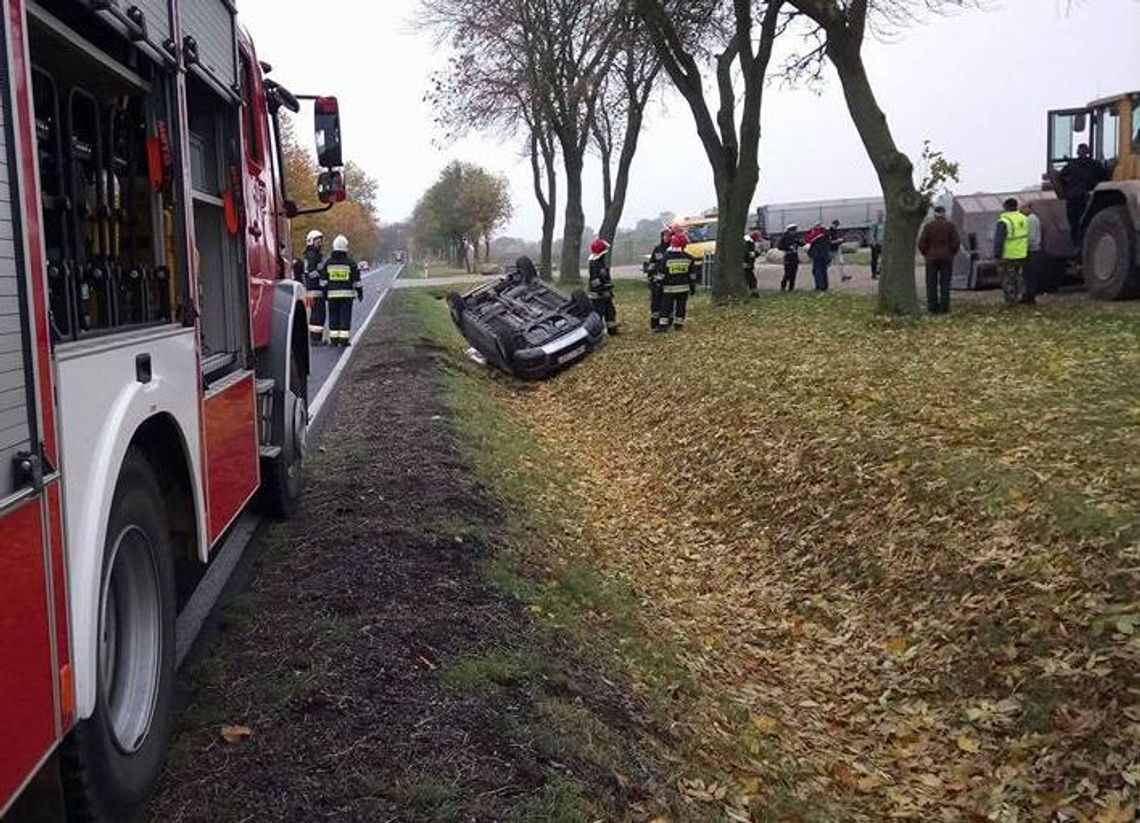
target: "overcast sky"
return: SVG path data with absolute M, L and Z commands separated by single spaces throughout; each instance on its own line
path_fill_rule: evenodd
M 1044 165 L 1046 110 L 1081 105 L 1101 96 L 1140 89 L 1140 3 L 1135 0 L 1081 0 L 1067 13 L 1068 0 L 991 0 L 992 10 L 931 19 L 888 43 L 869 42 L 864 53 L 878 97 L 900 146 L 915 158 L 925 138 L 962 166 L 961 192 L 1018 188 L 1038 181 Z M 253 35 L 261 59 L 273 64 L 275 77 L 297 93 L 337 94 L 341 102 L 346 153 L 380 180 L 379 211 L 384 222 L 404 219 L 444 165 L 452 159 L 472 161 L 509 176 L 516 212 L 503 234 L 536 238 L 541 228 L 531 186 L 529 163 L 519 150 L 520 142 L 487 135 L 440 147 L 430 108 L 422 101 L 430 73 L 444 64 L 447 53 L 413 25 L 418 0 L 322 0 L 318 3 L 238 0 L 239 14 Z M 878 195 L 875 177 L 847 113 L 836 77 L 830 73 L 819 92 L 770 85 L 764 101 L 761 175 L 755 203 Z M 654 105 L 634 165 L 623 225 L 666 211 L 693 213 L 716 204 L 710 172 L 685 102 L 672 90 L 664 88 Z M 596 166 L 587 169 L 585 209 L 589 226 L 600 223 L 600 179 Z

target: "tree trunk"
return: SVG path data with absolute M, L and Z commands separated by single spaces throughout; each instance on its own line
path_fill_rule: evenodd
M 484 234 L 484 263 L 490 264 L 490 236 L 489 232 Z
M 543 216 L 540 250 L 539 273 L 541 278 L 548 281 L 553 280 L 552 259 L 553 238 L 556 216 L 556 192 L 557 178 L 553 148 L 549 142 L 550 137 L 541 135 L 532 127 L 530 150 L 534 192 Z M 546 178 L 546 191 L 543 190 L 543 170 Z M 542 161 L 542 169 L 539 163 L 540 156 Z
M 640 109 L 631 108 L 626 127 L 626 131 L 613 184 L 610 201 L 607 205 L 599 233 L 598 234 L 612 243 L 621 219 L 627 194 L 632 163 L 635 155 L 642 122 L 642 113 Z
M 878 177 L 885 203 L 884 241 L 878 295 L 878 310 L 883 314 L 908 315 L 919 312 L 915 281 L 915 254 L 917 235 L 926 212 L 924 199 L 914 186 L 912 162 L 896 146 L 885 116 L 877 103 L 860 54 L 860 43 L 838 31 L 828 31 L 828 55 L 837 69 L 849 111 Z
M 581 247 L 585 221 L 582 203 L 582 173 L 583 157 L 571 145 L 569 152 L 564 141 L 563 154 L 567 180 L 567 202 L 565 207 L 563 240 L 560 259 L 559 283 L 574 285 L 581 282 L 580 265 Z
M 713 268 L 711 280 L 713 301 L 719 304 L 747 296 L 748 292 L 743 273 L 744 256 L 743 239 L 758 176 L 757 168 L 750 170 L 737 168 L 737 173 L 730 179 L 718 181 L 718 225 L 716 251 L 716 264 Z

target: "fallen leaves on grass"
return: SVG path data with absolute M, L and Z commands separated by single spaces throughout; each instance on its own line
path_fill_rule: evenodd
M 569 495 L 591 514 L 587 526 L 565 521 L 535 549 L 540 568 L 583 557 L 639 596 L 644 623 L 685 650 L 680 660 L 711 695 L 682 725 L 732 772 L 764 765 L 766 777 L 793 762 L 806 786 L 820 779 L 838 784 L 841 819 L 1008 820 L 1054 814 L 1087 820 L 1129 808 L 1138 798 L 1132 764 L 1140 762 L 1140 608 L 1140 430 L 1133 415 L 1140 388 L 1140 315 L 1130 311 L 1046 309 L 1031 313 L 977 307 L 912 325 L 876 322 L 866 300 L 773 296 L 712 314 L 699 300 L 685 336 L 626 335 L 562 378 L 521 394 L 504 381 L 494 387 L 520 424 L 559 461 L 560 483 L 528 486 L 527 503 L 557 522 Z M 744 761 L 725 741 L 758 732 L 777 748 Z M 711 785 L 687 783 L 686 794 L 717 799 Z M 735 727 L 722 708 L 726 701 L 746 712 Z M 623 297 L 620 311 L 641 310 Z
M 220 730 L 220 735 L 225 742 L 232 744 L 239 744 L 252 736 L 252 731 L 248 726 L 240 725 L 227 725 L 222 726 Z

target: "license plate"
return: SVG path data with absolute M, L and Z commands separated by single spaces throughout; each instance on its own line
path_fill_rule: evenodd
M 585 353 L 587 347 L 583 346 L 580 346 L 560 356 L 556 359 L 559 364 L 563 364 L 575 359 Z

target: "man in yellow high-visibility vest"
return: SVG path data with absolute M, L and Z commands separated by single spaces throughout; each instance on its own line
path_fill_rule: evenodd
M 1017 199 L 1012 197 L 1005 200 L 1003 204 L 1004 210 L 999 217 L 995 230 L 994 241 L 994 256 L 997 260 L 1002 283 L 1003 294 L 1007 305 L 1019 303 L 1035 303 L 1034 295 L 1027 289 L 1025 274 L 1025 266 L 1029 250 L 1029 223 L 1027 217 L 1019 211 Z

